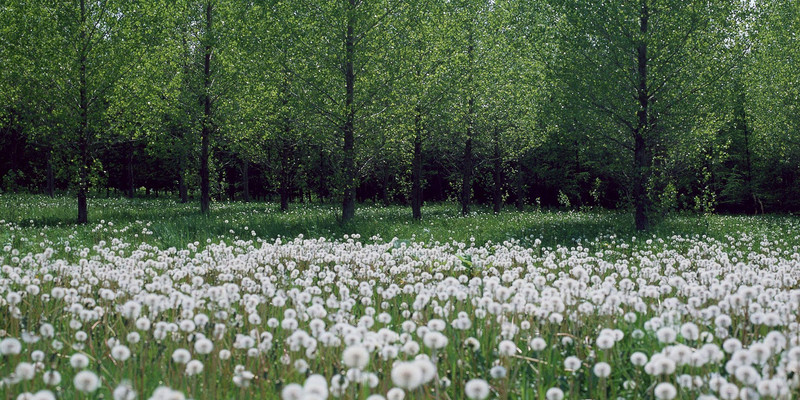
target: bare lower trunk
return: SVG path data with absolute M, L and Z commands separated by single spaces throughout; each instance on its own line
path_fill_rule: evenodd
M 638 121 L 637 127 L 633 134 L 634 143 L 633 188 L 633 197 L 635 209 L 635 228 L 641 232 L 650 228 L 649 211 L 651 207 L 646 188 L 648 180 L 652 158 L 645 136 L 649 133 L 651 128 L 648 114 L 649 98 L 647 82 L 647 43 L 642 40 L 637 49 L 637 56 L 639 85 L 637 89 L 637 97 L 639 102 Z M 643 1 L 640 19 L 640 28 L 643 37 L 647 35 L 649 14 L 646 2 Z
M 471 137 L 467 139 L 464 148 L 464 152 L 462 162 L 462 180 L 460 200 L 461 206 L 461 211 L 462 215 L 468 215 L 470 211 L 471 190 L 472 182 L 473 157 L 472 150 L 472 139 Z
M 78 145 L 80 154 L 79 165 L 79 176 L 77 200 L 78 204 L 78 209 L 77 224 L 84 224 L 88 222 L 88 210 L 87 197 L 89 181 L 89 161 L 88 105 L 86 63 L 87 65 L 86 49 L 84 48 L 80 50 L 79 59 L 79 106 Z M 80 12 L 81 24 L 80 39 L 82 44 L 86 39 L 86 13 L 85 0 L 80 0 Z
M 128 183 L 127 195 L 130 199 L 135 197 L 134 170 L 133 155 L 133 150 L 132 145 L 128 157 L 128 175 L 127 173 Z
M 500 145 L 499 130 L 495 127 L 493 140 L 494 142 L 493 167 L 493 178 L 494 182 L 493 191 L 493 211 L 498 214 L 502 208 L 502 155 Z
M 346 222 L 352 219 L 355 213 L 355 194 L 356 172 L 355 165 L 354 132 L 355 113 L 354 104 L 354 90 L 355 75 L 354 71 L 355 43 L 354 27 L 355 23 L 354 16 L 355 0 L 349 0 L 349 10 L 345 38 L 345 58 L 344 69 L 346 96 L 345 97 L 345 120 L 342 130 L 344 138 L 343 155 L 344 189 L 342 207 L 342 222 Z
M 49 149 L 46 153 L 46 177 L 47 175 L 46 189 L 47 195 L 53 199 L 55 192 L 55 181 L 53 168 L 52 161 L 52 153 Z
M 243 198 L 242 198 L 244 202 L 250 202 L 249 181 L 249 163 L 246 159 L 242 163 L 242 170 L 243 192 Z
M 185 162 L 181 160 L 181 165 L 179 169 L 179 175 L 178 173 L 179 183 L 179 194 L 181 203 L 188 203 L 188 189 L 186 181 L 186 169 L 184 164 Z
M 382 202 L 385 207 L 388 207 L 390 204 L 389 193 L 388 189 L 390 180 L 390 176 L 389 165 L 388 161 L 384 161 L 383 166 L 382 180 L 381 193 Z
M 209 167 L 209 151 L 212 119 L 211 110 L 211 98 L 210 94 L 211 80 L 211 71 L 210 66 L 212 54 L 211 36 L 213 10 L 210 0 L 206 5 L 206 21 L 204 65 L 203 96 L 204 111 L 202 124 L 201 145 L 201 166 L 200 164 L 201 196 L 200 203 L 201 213 L 208 213 L 210 209 L 210 190 Z
M 412 215 L 413 219 L 418 220 L 422 217 L 421 209 L 422 203 L 422 185 L 421 181 L 422 177 L 422 143 L 421 120 L 420 114 L 418 111 L 415 121 L 415 127 L 414 148 L 412 164 L 412 191 L 411 195 Z

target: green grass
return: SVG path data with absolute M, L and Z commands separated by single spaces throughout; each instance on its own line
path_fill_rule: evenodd
M 423 344 L 420 353 L 431 356 L 442 379 L 406 392 L 406 399 L 465 399 L 466 381 L 485 378 L 492 385 L 491 399 L 543 399 L 550 387 L 563 390 L 567 399 L 653 399 L 656 384 L 677 385 L 679 377 L 693 375 L 703 382 L 700 388 L 680 390 L 677 400 L 693 400 L 710 391 L 708 381 L 714 373 L 735 381 L 722 360 L 698 366 L 679 365 L 673 374 L 652 375 L 628 361 L 635 351 L 652 357 L 673 345 L 658 338 L 657 328 L 665 324 L 677 330 L 686 322 L 696 323 L 707 339 L 680 336 L 676 341 L 692 352 L 709 341 L 719 347 L 727 337 L 737 338 L 745 346 L 760 342 L 773 332 L 796 338 L 796 315 L 787 312 L 776 326 L 751 322 L 751 302 L 770 312 L 799 305 L 797 268 L 800 222 L 795 216 L 669 216 L 646 234 L 634 232 L 630 215 L 622 212 L 506 211 L 495 215 L 485 208 L 463 218 L 454 203 L 425 206 L 423 221 L 412 222 L 408 207 L 360 206 L 353 221 L 343 225 L 337 220 L 338 206 L 296 205 L 284 214 L 271 203 L 217 203 L 208 217 L 200 215 L 196 205 L 149 199 L 97 199 L 90 202 L 90 225 L 75 225 L 73 199 L 2 195 L 0 205 L 0 338 L 23 338 L 51 323 L 57 342 L 48 339 L 23 344 L 20 354 L 0 355 L 0 379 L 10 376 L 37 351 L 46 356 L 40 368 L 62 372 L 64 379 L 60 386 L 46 386 L 64 399 L 109 398 L 115 386 L 128 382 L 143 400 L 164 384 L 197 399 L 277 398 L 283 386 L 304 382 L 309 373 L 321 374 L 328 380 L 345 371 L 343 345 L 319 346 L 313 355 L 287 345 L 292 329 L 270 324 L 269 320 L 293 320 L 303 331 L 312 331 L 309 319 L 288 316 L 309 311 L 309 302 L 325 305 L 327 330 L 334 328 L 335 315 L 355 327 L 366 315 L 379 316 L 370 333 L 385 328 L 400 334 L 406 321 L 415 322 L 406 335 Z M 164 309 L 141 306 L 153 323 L 179 324 L 199 313 L 211 317 L 211 324 L 161 335 L 154 329 L 137 327 L 125 312 L 125 304 L 146 304 L 158 300 Z M 353 383 L 340 399 L 366 400 L 368 394 L 389 392 L 394 359 L 384 359 L 374 352 L 367 367 L 380 379 L 374 389 Z M 213 353 L 192 355 L 206 366 L 203 374 L 187 376 L 184 365 L 171 361 L 175 349 L 193 349 L 198 334 L 214 338 Z M 88 370 L 100 376 L 104 386 L 93 394 L 80 394 L 71 380 L 83 367 L 71 368 L 69 358 L 81 352 L 90 358 Z M 442 319 L 448 345 L 438 350 L 429 349 L 418 328 L 436 319 Z M 272 346 L 253 356 L 235 346 L 239 334 L 258 335 L 269 331 Z M 0 400 L 45 388 L 41 376 L 0 387 Z M 302 236 L 339 239 L 355 234 L 358 243 L 307 240 L 273 245 L 250 242 Z M 126 344 L 133 354 L 129 360 L 113 361 L 107 340 L 112 338 Z M 729 313 L 731 324 L 725 328 L 693 311 L 714 308 Z M 601 350 L 598 340 L 605 328 L 623 332 L 611 349 Z M 256 374 L 251 386 L 239 387 L 234 380 L 238 366 Z M 597 378 L 591 368 L 602 361 L 614 368 L 608 378 Z M 498 353 L 501 340 L 512 340 L 519 350 L 510 355 Z M 579 370 L 568 370 L 563 361 L 571 355 L 581 359 Z M 463 312 L 471 326 L 458 329 L 451 323 Z M 506 367 L 507 377 L 491 377 L 493 366 Z M 536 350 L 529 340 L 544 338 L 548 346 Z M 509 240 L 530 247 L 485 245 Z M 81 312 L 96 306 L 104 311 L 95 317 Z M 55 297 L 55 288 L 72 290 L 68 297 Z M 247 298 L 221 296 L 234 288 Z M 218 323 L 227 327 L 218 337 L 211 329 Z M 396 360 L 412 361 L 416 354 L 399 354 Z M 386 243 L 394 237 L 408 242 L 408 246 Z M 776 353 L 769 365 L 776 366 L 785 353 Z M 520 330 L 513 335 L 503 330 L 512 325 Z M 308 370 L 296 366 L 295 361 L 307 362 Z M 232 350 L 231 358 L 221 356 L 221 350 Z M 385 295 L 392 285 L 399 289 L 392 295 Z M 196 299 L 179 306 L 176 299 Z M 379 314 L 387 313 L 390 318 L 381 323 Z M 613 298 L 616 306 L 601 310 Z M 479 348 L 465 346 L 471 338 Z M 310 296 L 298 301 L 300 291 Z
M 113 237 L 136 245 L 145 243 L 162 248 L 184 248 L 188 243 L 238 239 L 259 238 L 269 240 L 279 237 L 292 238 L 299 236 L 336 239 L 358 233 L 363 241 L 376 236 L 386 241 L 394 238 L 432 243 L 455 241 L 482 245 L 488 242 L 497 243 L 512 239 L 519 240 L 522 245 L 531 245 L 538 239 L 543 246 L 570 245 L 591 240 L 601 236 L 628 240 L 634 237 L 649 238 L 666 238 L 673 235 L 705 235 L 719 239 L 742 232 L 790 241 L 797 240 L 789 227 L 799 219 L 794 216 L 700 216 L 689 214 L 673 215 L 662 220 L 649 233 L 634 232 L 632 218 L 629 213 L 605 211 L 587 212 L 531 210 L 520 212 L 510 208 L 498 214 L 478 205 L 470 216 L 461 216 L 455 204 L 434 204 L 423 207 L 423 221 L 414 221 L 407 206 L 360 206 L 354 219 L 343 225 L 339 220 L 338 205 L 292 204 L 289 212 L 281 212 L 275 203 L 215 203 L 209 215 L 200 214 L 196 203 L 181 204 L 173 200 L 161 199 L 90 199 L 90 224 L 75 225 L 76 205 L 75 199 L 64 197 L 51 198 L 28 195 L 0 195 L 0 220 L 5 228 L 0 231 L 0 242 L 22 250 L 28 245 L 38 245 L 29 238 L 38 237 L 59 243 L 68 241 L 74 246 L 91 246 Z

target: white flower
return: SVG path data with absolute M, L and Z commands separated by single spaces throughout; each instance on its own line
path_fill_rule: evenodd
M 191 355 L 189 351 L 185 349 L 181 348 L 177 348 L 179 349 L 174 350 L 172 354 L 172 358 L 173 362 L 180 364 L 184 364 L 190 361 L 191 359 Z
M 178 391 L 172 390 L 171 388 L 164 386 L 159 386 L 153 393 L 149 400 L 185 400 L 185 397 L 183 393 Z
M 564 397 L 564 393 L 560 388 L 554 387 L 549 389 L 548 389 L 545 396 L 547 400 L 562 400 Z
M 494 379 L 501 379 L 506 377 L 506 368 L 500 365 L 496 365 L 490 369 L 490 376 Z
M 33 364 L 26 362 L 20 362 L 15 369 L 15 373 L 18 378 L 24 380 L 30 380 L 34 378 L 36 370 Z
M 185 372 L 187 376 L 192 376 L 197 375 L 203 371 L 203 363 L 198 360 L 190 360 L 186 365 Z
M 677 391 L 675 387 L 670 383 L 666 382 L 662 382 L 657 385 L 654 389 L 654 394 L 657 399 L 662 400 L 670 400 L 674 399 L 677 395 Z
M 647 363 L 648 359 L 647 355 L 641 352 L 635 352 L 631 355 L 630 359 L 631 363 L 635 366 L 639 367 L 643 366 Z
M 601 334 L 597 339 L 596 344 L 597 342 L 597 347 L 602 350 L 607 350 L 613 347 L 615 343 L 615 338 L 609 335 L 603 335 Z
M 401 389 L 396 387 L 391 389 L 387 390 L 386 399 L 389 400 L 404 400 L 405 396 L 405 392 Z
M 59 372 L 57 371 L 52 370 L 45 372 L 42 377 L 45 384 L 49 386 L 57 386 L 61 381 L 61 376 Z
M 115 388 L 112 394 L 114 400 L 134 400 L 136 397 L 136 393 L 129 382 L 123 382 Z
M 281 392 L 281 396 L 282 400 L 301 400 L 304 394 L 304 390 L 302 386 L 295 383 L 286 385 Z
M 575 371 L 576 371 L 581 368 L 581 360 L 578 358 L 574 356 L 568 356 L 564 361 L 564 368 L 568 370 Z
M 73 380 L 74 385 L 77 390 L 81 392 L 88 393 L 94 392 L 98 389 L 100 385 L 100 381 L 97 375 L 93 372 L 85 370 L 76 374 Z
M 593 368 L 593 372 L 597 377 L 601 378 L 605 378 L 609 376 L 610 376 L 612 370 L 610 365 L 608 363 L 604 362 L 600 362 L 596 364 L 595 364 Z
M 115 345 L 111 350 L 111 356 L 116 360 L 121 361 L 125 361 L 130 358 L 131 352 L 129 348 L 123 345 Z
M 392 382 L 398 387 L 410 390 L 414 390 L 422 383 L 423 375 L 421 370 L 411 362 L 398 362 L 392 367 L 391 376 Z
M 675 330 L 669 327 L 661 327 L 656 333 L 657 338 L 660 343 L 669 344 L 675 342 L 677 335 Z
M 308 377 L 305 382 L 303 386 L 304 391 L 306 395 L 313 395 L 318 397 L 324 399 L 328 397 L 328 387 L 327 380 L 322 376 L 318 374 L 315 374 Z
M 440 349 L 444 347 L 448 344 L 448 338 L 440 332 L 436 331 L 430 331 L 425 334 L 423 338 L 423 342 L 426 347 L 436 350 Z
M 74 353 L 70 358 L 70 364 L 73 368 L 77 369 L 81 369 L 85 368 L 89 365 L 89 361 L 88 357 L 83 354 L 79 353 Z
M 540 351 L 544 350 L 546 346 L 546 341 L 542 338 L 540 337 L 536 337 L 531 340 L 529 344 L 532 350 L 536 351 Z
M 195 342 L 194 347 L 195 351 L 199 354 L 203 355 L 210 354 L 213 349 L 213 341 L 203 338 Z
M 490 386 L 485 380 L 481 379 L 472 379 L 465 384 L 464 388 L 464 392 L 467 398 L 474 400 L 481 400 L 485 399 L 489 396 L 490 392 Z
M 20 354 L 22 348 L 21 343 L 18 339 L 12 338 L 4 338 L 0 343 L 0 355 L 8 356 Z
M 504 356 L 506 357 L 515 355 L 517 350 L 517 346 L 513 342 L 509 340 L 504 340 L 499 343 L 498 348 L 498 352 L 500 356 Z
M 41 390 L 33 394 L 32 400 L 56 400 L 56 397 L 54 393 L 48 390 Z
M 417 368 L 422 372 L 422 383 L 428 383 L 436 377 L 437 373 L 436 366 L 427 358 L 421 358 L 425 356 L 420 354 L 414 362 L 413 360 L 413 365 Z
M 363 346 L 359 345 L 353 345 L 355 346 L 350 346 L 344 350 L 343 355 L 342 355 L 344 364 L 348 367 L 353 368 L 363 369 L 368 364 L 370 359 L 369 355 L 369 351 Z

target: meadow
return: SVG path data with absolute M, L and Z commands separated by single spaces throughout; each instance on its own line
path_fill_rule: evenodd
M 630 216 L 624 213 L 527 210 L 493 214 L 484 209 L 462 218 L 452 203 L 424 207 L 422 222 L 412 222 L 407 207 L 361 207 L 349 224 L 336 221 L 337 205 L 296 205 L 286 214 L 267 203 L 219 203 L 208 216 L 200 216 L 195 205 L 160 199 L 93 199 L 89 225 L 75 226 L 72 199 L 0 194 L 0 399 L 286 399 L 587 399 L 793 399 L 800 391 L 800 220 L 793 216 L 669 216 L 647 235 L 634 233 Z

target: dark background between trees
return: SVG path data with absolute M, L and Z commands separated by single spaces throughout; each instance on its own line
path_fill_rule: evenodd
M 639 230 L 671 211 L 758 213 L 800 211 L 800 36 L 800 1 L 608 0 L 449 0 L 321 0 L 252 1 L 208 0 L 97 0 L 43 1 L 3 0 L 0 4 L 0 189 L 7 192 L 70 193 L 78 198 L 78 222 L 89 220 L 87 196 L 171 196 L 183 202 L 199 200 L 201 213 L 209 210 L 211 200 L 276 200 L 284 210 L 293 202 L 338 202 L 345 221 L 354 215 L 356 202 L 410 205 L 412 217 L 421 219 L 423 202 L 456 201 L 465 214 L 474 203 L 489 204 L 498 212 L 503 206 L 592 207 L 632 210 Z

